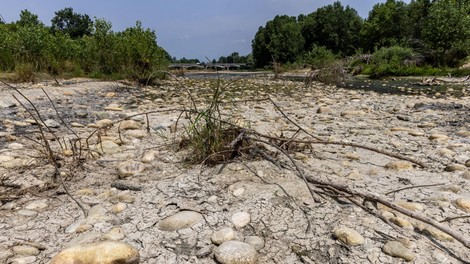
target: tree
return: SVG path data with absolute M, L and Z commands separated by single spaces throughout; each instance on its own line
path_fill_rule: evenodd
M 406 10 L 406 4 L 402 1 L 392 0 L 388 0 L 384 3 L 375 4 L 373 8 L 364 24 L 362 32 L 363 42 L 363 48 L 367 51 L 371 52 L 375 49 L 378 49 L 382 47 L 389 47 L 395 45 L 407 45 L 411 29 L 414 26 L 410 24 Z
M 39 20 L 37 15 L 31 13 L 29 10 L 26 9 L 21 11 L 20 18 L 16 23 L 18 25 L 23 27 L 28 26 L 44 26 L 44 24 L 40 21 Z
M 280 63 L 294 62 L 299 56 L 303 52 L 304 42 L 300 27 L 295 17 L 290 17 L 285 15 L 283 16 L 276 16 L 272 21 L 268 21 L 265 27 L 260 27 L 252 43 L 253 55 L 257 67 L 262 67 L 268 65 L 270 65 L 273 60 Z
M 359 35 L 363 24 L 363 20 L 358 14 L 356 10 L 348 6 L 346 8 L 338 1 L 330 5 L 318 9 L 314 12 L 306 16 L 304 15 L 299 16 L 298 20 L 301 25 L 302 34 L 305 40 L 305 50 L 310 50 L 315 46 L 323 46 L 337 54 L 348 55 L 353 55 L 358 47 L 359 47 L 360 39 Z
M 446 0 L 440 0 L 433 3 L 429 11 L 429 14 L 423 26 L 422 34 L 422 38 L 425 54 L 432 59 L 434 65 L 455 67 L 462 63 L 470 53 L 470 17 L 465 8 L 461 8 L 460 1 Z
M 69 7 L 55 12 L 55 17 L 51 20 L 52 24 L 51 30 L 55 31 L 59 31 L 63 32 L 67 34 L 72 38 L 77 38 L 81 37 L 85 35 L 91 35 L 93 27 L 93 23 L 89 16 L 85 14 L 74 13 L 72 8 Z

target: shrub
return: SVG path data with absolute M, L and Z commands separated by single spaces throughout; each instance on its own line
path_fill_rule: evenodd
M 337 60 L 337 56 L 330 50 L 323 46 L 317 46 L 315 45 L 304 57 L 304 59 L 307 64 L 311 65 L 312 69 L 319 69 L 327 67 L 332 64 Z
M 36 81 L 35 76 L 35 68 L 33 64 L 31 63 L 20 63 L 15 66 L 15 76 L 14 81 L 19 82 L 34 82 Z

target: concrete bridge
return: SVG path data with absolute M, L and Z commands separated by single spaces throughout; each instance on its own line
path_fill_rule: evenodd
M 247 65 L 244 63 L 199 63 L 201 64 L 195 63 L 174 63 L 169 65 L 169 68 L 180 69 L 214 69 L 223 70 L 238 69 L 245 66 Z

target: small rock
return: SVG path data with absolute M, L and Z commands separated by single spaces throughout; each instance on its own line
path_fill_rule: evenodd
M 332 113 L 334 111 L 329 107 L 325 106 L 321 106 L 323 107 L 319 107 L 317 110 L 317 113 L 322 114 L 328 113 Z
M 146 168 L 144 164 L 139 162 L 132 161 L 128 161 L 128 162 L 121 163 L 118 167 L 118 171 L 120 178 L 122 178 L 140 174 L 144 172 Z
M 451 242 L 455 239 L 454 238 L 447 234 L 441 231 L 431 227 L 427 226 L 421 231 L 425 234 L 429 235 L 438 240 L 443 241 L 447 241 Z
M 11 264 L 25 264 L 36 263 L 37 259 L 35 256 L 26 256 L 24 257 L 20 257 L 12 259 L 7 263 Z
M 456 153 L 451 150 L 446 148 L 443 148 L 438 151 L 439 155 L 446 157 L 452 157 L 456 155 Z
M 86 127 L 82 124 L 76 122 L 72 122 L 71 125 L 71 127 L 78 128 L 83 128 Z
M 237 241 L 227 241 L 220 245 L 215 251 L 215 256 L 218 262 L 222 264 L 255 264 L 257 261 L 257 253 L 255 249 L 252 245 L 243 242 Z
M 16 107 L 16 103 L 10 100 L 0 100 L 0 109 L 11 108 Z
M 148 134 L 148 133 L 142 130 L 130 130 L 128 131 L 124 134 L 128 137 L 139 139 L 141 139 L 145 138 Z
M 100 143 L 102 144 L 97 144 L 96 146 L 96 150 L 101 153 L 112 154 L 114 154 L 120 152 L 121 149 L 119 145 L 112 141 L 108 140 L 105 140 Z
M 118 125 L 119 129 L 124 130 L 134 130 L 139 129 L 143 126 L 137 122 L 133 120 L 124 120 Z
M 122 107 L 116 104 L 112 104 L 108 105 L 108 106 L 104 108 L 104 110 L 111 111 L 123 111 Z
M 17 143 L 11 143 L 9 144 L 8 144 L 7 148 L 13 150 L 17 150 L 22 149 L 24 148 L 23 144 Z
M 105 207 L 103 205 L 99 204 L 96 205 L 90 208 L 89 212 L 88 210 L 88 215 L 86 219 L 90 222 L 95 222 L 104 221 L 108 219 L 107 215 L 107 211 Z
M 347 117 L 345 118 L 360 116 L 365 115 L 365 112 L 361 110 L 357 111 L 344 111 L 340 113 L 341 117 Z
M 424 209 L 422 204 L 410 202 L 402 201 L 396 201 L 395 204 L 409 210 L 414 211 L 423 211 Z
M 108 264 L 114 264 L 118 263 L 127 264 L 139 264 L 140 258 L 138 251 L 129 245 L 121 242 L 111 241 L 104 241 L 102 242 L 76 245 L 62 251 L 52 259 L 51 264 L 93 263 Z
M 431 134 L 429 138 L 430 140 L 435 141 L 445 141 L 449 139 L 448 136 L 447 136 L 443 134 L 439 134 L 435 133 L 437 134 Z
M 143 156 L 141 161 L 144 163 L 150 163 L 154 161 L 155 159 L 156 152 L 154 151 L 150 151 L 146 152 Z
M 393 170 L 398 170 L 396 171 L 404 170 L 408 170 L 413 168 L 411 163 L 406 161 L 394 161 L 387 163 L 385 166 L 386 169 Z
M 467 172 L 462 173 L 461 177 L 464 179 L 469 180 L 470 180 L 470 171 L 465 171 Z
M 56 121 L 52 119 L 46 119 L 48 120 L 44 121 L 44 123 L 47 127 L 52 128 L 56 128 L 60 127 L 60 124 Z
M 18 246 L 14 246 L 12 249 L 13 252 L 20 255 L 31 256 L 36 256 L 40 254 L 40 252 L 38 248 L 31 246 L 25 245 L 22 245 Z
M 233 193 L 234 196 L 238 197 L 242 195 L 245 191 L 245 189 L 243 188 L 237 188 Z
M 465 165 L 459 164 L 450 164 L 452 165 L 448 165 L 445 169 L 445 171 L 451 172 L 462 171 L 466 171 L 467 169 Z
M 104 128 L 112 126 L 115 123 L 112 120 L 108 119 L 103 119 L 98 121 L 97 120 L 96 125 L 100 128 Z
M 95 193 L 92 189 L 86 188 L 84 189 L 78 190 L 76 193 L 77 195 L 82 196 L 91 196 L 95 194 Z
M 251 221 L 251 217 L 249 213 L 243 212 L 238 212 L 232 215 L 232 223 L 234 226 L 234 227 L 238 229 L 243 227 L 247 225 Z
M 247 238 L 246 236 L 244 242 L 249 244 L 253 246 L 256 250 L 260 250 L 264 247 L 265 243 L 263 239 L 257 236 L 248 236 Z
M 457 208 L 458 208 L 468 213 L 470 213 L 470 201 L 469 199 L 459 198 L 460 199 L 456 199 L 454 202 Z
M 38 213 L 36 211 L 28 210 L 18 210 L 17 213 L 19 215 L 29 217 L 36 216 Z
M 43 199 L 45 200 L 37 200 L 30 203 L 26 206 L 25 205 L 25 209 L 30 210 L 38 211 L 44 209 L 48 207 L 48 205 L 47 200 Z
M 112 207 L 113 212 L 117 214 L 118 213 L 122 212 L 123 211 L 127 208 L 127 204 L 125 203 L 120 202 L 116 204 Z
M 109 240 L 118 241 L 124 239 L 125 237 L 123 230 L 119 227 L 118 227 L 111 229 L 108 233 L 104 234 L 102 238 L 105 240 Z
M 402 244 L 401 242 L 395 241 L 389 241 L 383 246 L 382 250 L 384 253 L 393 257 L 396 257 L 404 259 L 406 261 L 411 261 L 415 258 L 415 254 L 409 249 Z
M 344 243 L 351 246 L 355 246 L 360 245 L 364 243 L 364 238 L 356 231 L 350 228 L 344 227 L 340 227 L 335 229 L 333 233 L 334 233 L 335 238 L 339 239 L 340 240 Z
M 232 228 L 228 227 L 224 228 L 223 228 L 213 233 L 211 237 L 211 240 L 214 244 L 219 245 L 227 241 L 234 240 L 236 237 L 236 233 Z
M 465 164 L 466 167 L 470 167 L 470 159 L 466 161 Z
M 162 230 L 163 231 L 173 231 L 178 230 L 192 226 L 198 223 L 203 219 L 202 215 L 196 212 L 190 211 L 181 211 L 172 216 L 170 216 L 162 220 L 158 223 L 158 229 Z
M 399 217 L 391 217 L 389 220 L 393 223 L 401 227 L 406 229 L 413 230 L 414 228 L 412 224 L 407 220 L 403 218 Z

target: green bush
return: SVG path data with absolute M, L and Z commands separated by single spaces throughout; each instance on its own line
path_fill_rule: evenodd
M 17 64 L 15 67 L 15 74 L 14 81 L 19 82 L 34 82 L 36 81 L 35 74 L 35 66 L 31 63 L 20 63 L 22 64 Z
M 309 64 L 314 69 L 319 69 L 327 67 L 332 64 L 337 60 L 337 56 L 330 50 L 323 46 L 317 46 L 315 45 L 309 52 L 304 55 L 304 59 L 305 63 Z

